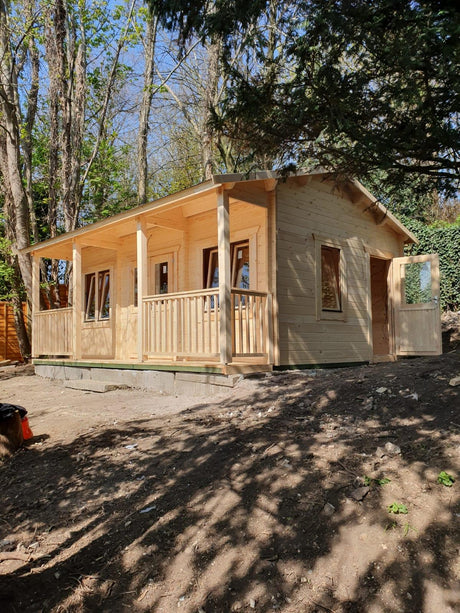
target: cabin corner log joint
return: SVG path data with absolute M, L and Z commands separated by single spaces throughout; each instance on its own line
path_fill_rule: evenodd
M 253 176 L 222 175 L 199 185 L 31 247 L 33 259 L 33 357 L 52 358 L 58 356 L 72 364 L 90 360 L 109 365 L 122 364 L 195 369 L 209 367 L 221 373 L 258 371 L 281 367 L 375 361 L 401 355 L 440 353 L 437 256 L 403 257 L 403 244 L 417 239 L 355 180 L 338 187 L 323 173 L 293 176 L 283 181 L 274 173 L 257 173 Z M 69 261 L 72 267 L 69 305 L 58 309 L 43 308 L 40 298 L 40 257 Z M 422 324 L 427 331 L 423 340 L 418 332 Z

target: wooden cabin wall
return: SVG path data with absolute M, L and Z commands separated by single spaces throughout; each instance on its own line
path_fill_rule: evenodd
M 371 357 L 369 321 L 369 256 L 363 245 L 398 256 L 402 254 L 403 244 L 402 238 L 385 225 L 377 225 L 369 213 L 363 211 L 365 205 L 354 204 L 348 199 L 339 195 L 330 184 L 315 179 L 302 187 L 293 178 L 284 183 L 279 183 L 277 191 L 277 294 L 279 313 L 279 361 L 281 365 L 329 364 L 368 361 Z M 317 319 L 316 306 L 316 252 L 314 235 L 338 240 L 343 249 L 343 255 L 346 261 L 348 302 L 346 321 Z
M 250 246 L 250 287 L 254 290 L 265 291 L 267 274 L 266 241 L 266 209 L 261 207 L 241 202 L 230 203 L 230 241 L 234 242 L 244 240 L 253 236 L 253 242 Z M 217 246 L 217 218 L 216 209 L 188 218 L 187 247 L 187 265 L 185 269 L 185 286 L 187 290 L 201 289 L 203 285 L 203 262 L 202 257 L 203 249 L 210 248 Z
M 111 273 L 110 285 L 111 303 L 112 310 L 110 319 L 106 321 L 84 322 L 84 312 L 82 312 L 81 337 L 81 350 L 83 358 L 113 358 L 114 356 L 114 293 L 113 289 L 116 281 L 116 251 L 93 247 L 84 247 L 82 250 L 82 291 L 84 294 L 85 278 L 85 274 L 109 269 Z M 82 309 L 85 310 L 84 295 L 82 297 Z

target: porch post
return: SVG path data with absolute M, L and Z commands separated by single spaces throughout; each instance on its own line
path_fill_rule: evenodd
M 228 192 L 220 188 L 217 198 L 218 251 L 219 285 L 220 336 L 220 360 L 222 364 L 229 364 L 232 360 L 232 340 L 231 336 L 232 332 L 231 309 L 231 276 L 230 243 L 229 202 Z
M 144 360 L 144 313 L 145 315 L 143 300 L 147 290 L 147 241 L 145 221 L 138 219 L 137 224 L 137 278 L 138 300 L 138 332 L 137 345 L 138 361 L 141 362 Z
M 73 300 L 72 323 L 73 334 L 72 345 L 73 359 L 77 360 L 81 359 L 81 329 L 82 307 L 82 294 L 81 283 L 82 277 L 81 254 L 81 246 L 77 241 L 73 241 L 72 246 L 72 296 Z
M 38 322 L 36 316 L 40 309 L 40 257 L 33 253 L 32 254 L 32 295 L 31 299 L 32 315 L 32 357 L 37 357 L 39 348 L 38 343 Z

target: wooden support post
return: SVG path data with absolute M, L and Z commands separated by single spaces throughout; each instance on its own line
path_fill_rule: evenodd
M 229 208 L 229 201 L 228 192 L 220 190 L 217 195 L 217 214 L 218 236 L 218 256 L 219 278 L 219 301 L 220 323 L 220 360 L 223 365 L 229 364 L 232 360 L 232 341 L 231 285 L 230 235 Z
M 276 221 L 276 189 L 268 193 L 267 238 L 268 251 L 267 255 L 268 269 L 267 273 L 268 285 L 268 291 L 271 296 L 271 300 L 267 298 L 267 309 L 269 337 L 268 354 L 268 363 L 276 365 L 280 365 L 279 344 L 278 311 L 277 290 L 277 243 L 276 238 L 277 234 Z
M 138 294 L 138 331 L 137 346 L 138 362 L 144 361 L 144 316 L 145 312 L 143 300 L 147 292 L 147 247 L 146 224 L 142 219 L 138 219 L 137 226 L 137 272 Z
M 114 316 L 112 320 L 112 341 L 113 353 L 116 360 L 123 360 L 123 355 L 124 343 L 122 342 L 121 325 L 121 318 L 122 310 L 121 305 L 122 287 L 123 265 L 123 257 L 120 252 L 120 250 L 117 250 L 116 255 L 116 266 L 115 266 L 113 283 L 115 299 L 114 305 L 112 309 Z
M 38 336 L 38 324 L 36 316 L 40 309 L 40 258 L 34 252 L 32 255 L 32 298 L 31 302 L 32 310 L 32 357 L 36 357 L 39 355 Z
M 81 252 L 81 245 L 75 240 L 72 245 L 72 296 L 73 300 L 72 321 L 72 328 L 73 332 L 72 341 L 72 347 L 73 359 L 77 360 L 81 359 L 81 331 L 82 309 L 82 275 Z

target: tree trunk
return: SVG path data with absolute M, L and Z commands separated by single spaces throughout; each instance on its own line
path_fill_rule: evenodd
M 154 63 L 155 57 L 155 46 L 158 21 L 157 17 L 149 12 L 147 24 L 147 33 L 144 47 L 145 51 L 144 84 L 141 105 L 139 115 L 139 126 L 137 148 L 137 158 L 138 178 L 137 195 L 138 203 L 143 205 L 147 200 L 148 174 L 147 149 L 149 126 L 149 119 L 153 96 Z
M 10 215 L 15 215 L 10 219 L 15 222 L 9 226 L 13 229 L 12 245 L 14 252 L 30 245 L 28 203 L 22 180 L 20 150 L 19 146 L 21 125 L 19 103 L 19 97 L 17 91 L 17 74 L 8 37 L 9 26 L 7 9 L 4 0 L 0 0 L 0 129 L 4 130 L 2 165 L 2 171 L 4 179 L 8 184 L 12 207 L 8 207 Z M 32 267 L 29 255 L 17 253 L 17 257 L 22 277 L 27 293 L 31 296 L 32 284 Z
M 212 125 L 213 110 L 217 102 L 218 87 L 219 79 L 219 70 L 220 42 L 213 42 L 208 49 L 208 68 L 206 94 L 204 100 L 204 108 L 203 129 L 201 149 L 202 161 L 204 180 L 211 179 L 215 169 L 214 150 L 214 131 Z
M 30 342 L 24 318 L 22 307 L 23 286 L 19 266 L 18 257 L 11 252 L 5 258 L 7 264 L 13 272 L 10 278 L 11 287 L 9 291 L 13 308 L 14 322 L 17 337 L 21 354 L 24 359 L 29 358 L 31 351 Z M 16 224 L 13 197 L 8 170 L 7 150 L 6 141 L 6 134 L 2 131 L 0 134 L 0 171 L 3 181 L 3 188 L 5 220 L 5 237 L 13 245 L 14 239 Z
M 34 206 L 32 180 L 32 137 L 37 109 L 39 86 L 39 82 L 40 62 L 39 53 L 34 35 L 30 35 L 28 46 L 28 52 L 31 66 L 30 71 L 30 85 L 27 98 L 27 114 L 25 120 L 25 128 L 22 141 L 22 148 L 24 164 L 25 188 L 29 211 L 30 224 L 34 242 L 38 242 L 39 236 L 37 220 Z M 26 4 L 27 23 L 32 23 L 34 19 L 35 7 L 36 9 L 34 0 L 28 0 Z
M 14 278 L 17 280 L 14 284 L 11 299 L 12 304 L 15 329 L 21 354 L 24 359 L 28 359 L 31 354 L 31 345 L 24 317 L 22 305 L 23 303 L 20 290 L 21 282 L 20 274 L 16 261 L 13 265 L 15 269 L 15 273 Z

